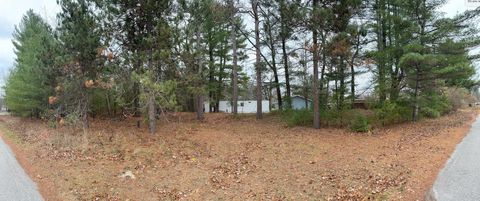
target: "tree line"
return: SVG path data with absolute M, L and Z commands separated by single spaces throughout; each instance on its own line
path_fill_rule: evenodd
M 262 100 L 275 98 L 279 110 L 290 110 L 293 94 L 313 99 L 312 123 L 315 128 L 320 128 L 324 111 L 342 111 L 352 109 L 356 99 L 360 96 L 356 80 L 359 74 L 369 72 L 372 76 L 372 96 L 376 107 L 392 113 L 388 108 L 407 108 L 414 122 L 421 116 L 434 116 L 444 113 L 449 104 L 444 92 L 446 87 L 456 87 L 474 90 L 478 88 L 478 81 L 474 79 L 475 71 L 473 63 L 479 56 L 469 54 L 469 50 L 479 46 L 480 40 L 475 22 L 478 18 L 480 9 L 472 10 L 447 18 L 438 11 L 445 1 L 439 0 L 282 0 L 275 1 L 261 0 L 137 0 L 57 0 L 61 10 L 57 15 L 57 24 L 53 27 L 31 10 L 26 13 L 13 33 L 16 59 L 5 86 L 5 98 L 7 106 L 13 114 L 69 123 L 81 122 L 83 128 L 88 128 L 90 116 L 104 115 L 113 116 L 146 116 L 151 134 L 155 132 L 155 122 L 159 115 L 171 111 L 187 111 L 196 112 L 198 120 L 204 120 L 204 111 L 219 112 L 219 100 L 231 100 L 232 114 L 237 115 L 237 103 L 239 99 L 255 98 L 257 102 L 257 119 L 262 119 Z M 210 103 L 210 108 L 204 108 L 205 101 Z

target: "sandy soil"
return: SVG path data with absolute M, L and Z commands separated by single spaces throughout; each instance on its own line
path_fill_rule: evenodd
M 0 123 L 19 136 L 18 142 L 10 142 L 26 170 L 39 184 L 42 195 L 48 200 L 422 200 L 448 157 L 467 132 L 477 113 L 472 110 L 464 110 L 435 120 L 426 120 L 415 124 L 409 123 L 375 130 L 366 134 L 352 133 L 343 129 L 326 128 L 318 130 L 307 128 L 288 128 L 275 116 L 269 116 L 259 122 L 252 116 L 231 117 L 225 114 L 208 114 L 204 123 L 195 122 L 192 114 L 177 114 L 169 118 L 170 122 L 160 121 L 156 136 L 148 136 L 146 128 L 136 129 L 136 119 L 122 120 L 109 120 L 93 119 L 91 129 L 86 133 L 67 127 L 52 129 L 45 122 L 2 116 Z M 130 171 L 136 178 L 121 176 Z

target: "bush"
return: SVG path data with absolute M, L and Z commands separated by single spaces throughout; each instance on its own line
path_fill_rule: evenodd
M 332 126 L 341 127 L 345 125 L 343 121 L 342 114 L 343 112 L 336 110 L 321 110 L 320 115 L 321 123 L 326 126 Z
M 358 112 L 354 110 L 339 110 L 334 109 L 330 110 L 322 110 L 320 113 L 321 122 L 324 126 L 339 127 L 348 127 L 355 118 L 355 117 Z
M 399 123 L 408 121 L 412 118 L 410 117 L 412 111 L 411 109 L 406 102 L 394 102 L 386 101 L 386 102 L 382 104 L 382 105 L 375 109 L 375 120 L 382 126 Z
M 441 116 L 440 112 L 435 109 L 434 109 L 430 107 L 424 107 L 421 109 L 421 113 L 423 117 L 432 118 L 437 118 Z
M 476 98 L 471 94 L 469 92 L 467 89 L 454 87 L 449 87 L 444 89 L 444 94 L 445 96 L 448 100 L 451 106 L 451 110 L 455 111 L 459 109 L 460 108 L 465 107 L 474 102 L 477 102 Z
M 356 113 L 353 119 L 350 123 L 349 127 L 352 131 L 357 132 L 368 132 L 371 128 L 371 126 L 366 116 L 360 113 Z
M 452 111 L 452 106 L 450 102 L 446 96 L 435 94 L 437 93 L 432 93 L 425 97 L 422 101 L 420 109 L 420 113 L 423 117 L 432 118 L 436 118 L 440 117 L 440 116 Z
M 320 115 L 321 122 L 322 126 L 344 127 L 348 127 L 355 118 L 357 113 L 351 110 L 345 110 L 341 111 L 335 110 L 321 110 Z M 281 116 L 282 114 L 282 119 L 286 122 L 288 126 L 292 127 L 299 126 L 311 126 L 313 123 L 313 112 L 311 109 L 307 109 L 297 110 L 290 109 L 282 111 Z
M 291 127 L 300 126 L 311 126 L 313 123 L 313 111 L 308 109 L 296 110 L 289 109 L 282 112 L 282 119 L 286 120 L 287 125 Z

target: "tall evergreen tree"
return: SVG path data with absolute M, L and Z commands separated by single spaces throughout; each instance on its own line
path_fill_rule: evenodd
M 310 25 L 312 30 L 313 50 L 312 52 L 313 56 L 313 74 L 312 89 L 314 117 L 313 120 L 313 126 L 316 130 L 320 128 L 320 109 L 319 105 L 318 80 L 318 66 L 319 60 L 318 47 L 319 49 L 318 40 L 318 32 L 317 27 L 314 27 L 314 25 Z M 312 22 L 315 22 L 319 17 L 319 9 L 318 0 L 313 0 L 312 7 L 312 18 L 313 18 Z
M 5 97 L 6 105 L 12 112 L 22 116 L 33 116 L 38 117 L 49 108 L 48 98 L 54 94 L 55 81 L 56 71 L 54 67 L 54 62 L 58 49 L 58 44 L 53 35 L 52 29 L 40 16 L 29 10 L 23 17 L 21 23 L 15 27 L 13 43 L 14 44 L 16 57 L 15 64 L 6 82 L 5 89 Z
M 263 119 L 262 102 L 263 98 L 262 93 L 262 68 L 261 57 L 260 36 L 260 26 L 259 1 L 257 0 L 251 0 L 252 12 L 255 25 L 254 31 L 255 39 L 255 56 L 256 60 L 255 60 L 256 82 L 256 102 L 257 100 L 256 117 L 258 119 Z
M 58 31 L 58 38 L 61 44 L 62 51 L 60 55 L 59 64 L 62 68 L 62 75 L 60 81 L 64 89 L 61 95 L 62 109 L 71 115 L 78 116 L 81 120 L 84 129 L 89 127 L 88 118 L 90 96 L 89 89 L 91 89 L 102 70 L 105 59 L 101 57 L 103 46 L 101 39 L 102 31 L 98 22 L 94 14 L 94 5 L 86 0 L 62 0 L 58 2 L 62 10 L 58 17 L 59 22 Z

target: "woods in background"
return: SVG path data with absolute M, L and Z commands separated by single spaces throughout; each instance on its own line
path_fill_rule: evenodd
M 208 0 L 58 0 L 61 11 L 57 16 L 58 24 L 53 28 L 30 9 L 14 31 L 14 42 L 17 59 L 5 86 L 5 98 L 7 106 L 13 114 L 47 119 L 53 122 L 80 123 L 88 129 L 88 116 L 143 116 L 147 119 L 151 133 L 155 133 L 155 122 L 159 115 L 172 111 L 196 111 L 198 120 L 203 120 L 205 111 L 218 112 L 220 100 L 232 101 L 232 113 L 237 114 L 237 100 L 257 99 L 257 118 L 262 119 L 261 100 L 274 99 L 278 109 L 292 115 L 292 97 L 297 94 L 313 101 L 313 111 L 307 110 L 297 115 L 316 128 L 354 108 L 354 103 L 364 92 L 358 90 L 358 74 L 371 73 L 370 107 L 384 124 L 410 120 L 416 121 L 421 117 L 437 117 L 455 108 L 453 100 L 449 99 L 452 89 L 477 90 L 479 82 L 474 79 L 475 71 L 473 63 L 479 57 L 468 52 L 480 44 L 476 22 L 480 13 L 480 9 L 468 11 L 448 19 L 437 11 L 444 1 L 432 0 L 341 0 L 285 0 L 277 1 L 255 0 L 230 1 Z M 204 108 L 204 102 L 208 102 L 209 108 Z

